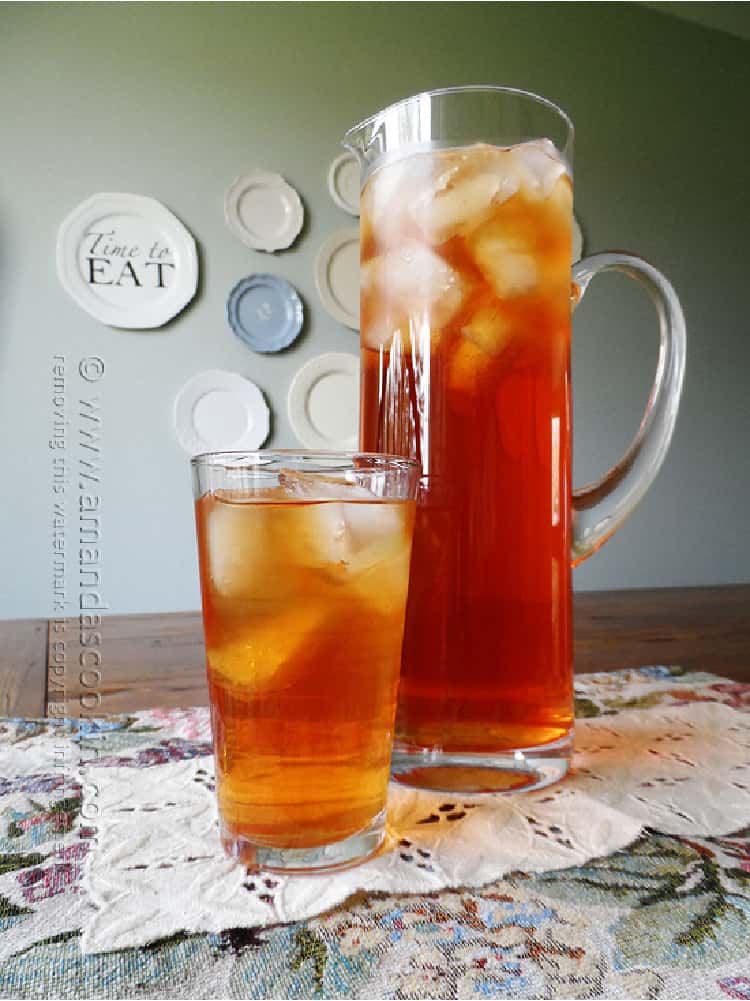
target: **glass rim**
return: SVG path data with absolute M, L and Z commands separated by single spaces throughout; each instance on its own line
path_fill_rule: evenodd
M 275 461 L 299 459 L 314 461 L 337 461 L 356 469 L 355 460 L 362 459 L 369 461 L 375 466 L 396 470 L 411 470 L 419 468 L 417 460 L 388 453 L 381 453 L 351 450 L 340 450 L 289 449 L 251 450 L 219 450 L 200 453 L 191 458 L 190 463 L 193 468 L 203 467 L 226 468 L 242 468 L 236 465 L 230 466 L 222 459 L 241 458 L 267 460 L 269 465 Z M 264 462 L 251 463 L 248 468 L 263 468 Z
M 391 113 L 413 101 L 428 97 L 436 97 L 464 93 L 500 93 L 512 96 L 531 99 L 557 113 L 564 122 L 569 132 L 568 142 L 574 138 L 575 129 L 571 118 L 566 111 L 550 99 L 529 90 L 497 84 L 465 84 L 431 89 L 419 92 L 398 100 L 367 116 L 346 131 L 342 144 L 346 146 L 348 138 L 374 124 L 380 117 Z

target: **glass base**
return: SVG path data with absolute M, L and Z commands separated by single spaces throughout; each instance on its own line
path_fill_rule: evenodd
M 271 847 L 254 843 L 249 837 L 230 833 L 220 820 L 220 834 L 223 847 L 227 855 L 240 861 L 252 871 L 259 870 L 297 875 L 304 874 L 322 874 L 348 868 L 361 863 L 374 855 L 380 848 L 384 839 L 386 811 L 384 808 L 368 826 L 345 839 L 326 845 L 303 848 Z
M 472 794 L 529 791 L 542 788 L 562 779 L 568 771 L 572 747 L 572 733 L 555 742 L 528 748 L 508 749 L 496 754 L 486 753 L 469 754 L 446 751 L 439 748 L 432 749 L 411 747 L 397 742 L 394 746 L 391 779 L 407 786 L 439 792 Z

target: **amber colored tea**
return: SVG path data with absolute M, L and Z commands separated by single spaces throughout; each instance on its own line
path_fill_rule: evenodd
M 362 447 L 413 457 L 421 464 L 422 476 L 414 538 L 396 738 L 399 747 L 478 753 L 530 748 L 564 739 L 572 725 L 570 571 L 570 396 L 569 375 L 572 188 L 565 164 L 548 140 L 503 149 L 484 145 L 414 154 L 376 170 L 365 186 L 362 199 Z
M 360 831 L 384 808 L 389 769 L 414 509 L 413 501 L 363 500 L 300 501 L 280 488 L 250 493 L 223 491 L 206 494 L 196 502 L 204 622 L 220 816 L 226 845 L 243 838 L 255 845 L 294 849 L 331 844 Z

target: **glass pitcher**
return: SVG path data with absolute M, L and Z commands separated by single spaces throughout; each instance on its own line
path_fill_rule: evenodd
M 675 424 L 685 365 L 685 325 L 679 302 L 669 282 L 645 260 L 620 252 L 598 253 L 579 262 L 571 269 L 573 125 L 565 113 L 545 98 L 505 87 L 473 86 L 436 90 L 405 99 L 366 119 L 347 133 L 343 144 L 357 155 L 362 168 L 361 225 L 361 448 L 415 458 L 421 467 L 393 764 L 393 778 L 410 785 L 459 793 L 537 788 L 565 776 L 571 751 L 573 719 L 571 567 L 586 559 L 615 532 L 648 489 L 665 457 Z M 600 480 L 573 492 L 571 482 L 570 311 L 594 275 L 607 270 L 621 271 L 647 287 L 659 315 L 660 345 L 656 377 L 640 429 L 623 459 Z

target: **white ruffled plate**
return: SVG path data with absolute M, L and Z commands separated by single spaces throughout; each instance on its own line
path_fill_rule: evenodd
M 178 392 L 174 405 L 174 426 L 181 445 L 188 454 L 193 455 L 208 451 L 259 448 L 265 441 L 270 431 L 270 412 L 260 389 L 250 380 L 236 373 L 219 370 L 206 370 L 189 379 Z
M 78 305 L 96 319 L 113 327 L 131 329 L 157 329 L 178 314 L 194 297 L 198 281 L 198 263 L 195 242 L 188 230 L 164 205 L 152 198 L 128 193 L 97 193 L 77 206 L 60 224 L 57 243 L 57 272 L 61 284 Z
M 303 447 L 314 449 L 356 449 L 358 436 L 359 358 L 351 354 L 332 352 L 314 357 L 298 370 L 292 381 L 288 394 L 288 416 L 293 431 Z
M 572 263 L 574 264 L 581 259 L 583 250 L 583 234 L 580 225 L 575 217 L 573 217 L 572 228 Z
M 332 317 L 353 330 L 359 330 L 360 274 L 360 257 L 359 228 L 355 226 L 339 230 L 330 236 L 321 247 L 317 255 L 315 276 L 317 289 L 322 303 Z
M 302 228 L 304 217 L 303 207 L 297 191 L 279 174 L 257 170 L 239 176 L 226 192 L 224 208 L 226 221 L 230 228 L 244 244 L 254 249 L 270 252 L 288 248 L 293 244 Z
M 359 163 L 353 154 L 344 152 L 333 160 L 330 166 L 328 176 L 328 186 L 330 194 L 335 204 L 345 211 L 354 216 L 359 216 L 360 188 L 360 168 Z

